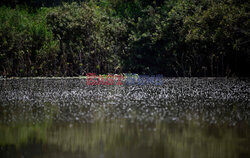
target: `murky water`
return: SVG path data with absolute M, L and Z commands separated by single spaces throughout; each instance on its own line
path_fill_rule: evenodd
M 165 78 L 163 86 L 131 86 L 127 85 L 117 86 L 86 86 L 86 80 L 77 78 L 37 79 L 0 79 L 0 157 L 50 157 L 117 158 L 134 158 L 138 157 L 149 158 L 250 158 L 250 80 L 229 79 L 217 78 Z

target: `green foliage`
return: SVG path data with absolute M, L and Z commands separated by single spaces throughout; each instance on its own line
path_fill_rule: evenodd
M 169 76 L 250 76 L 246 68 L 250 66 L 249 39 L 249 2 L 242 0 L 191 0 L 187 1 L 165 0 L 156 1 L 144 0 L 89 0 L 84 2 L 68 3 L 55 7 L 45 8 L 34 9 L 33 2 L 40 2 L 39 0 L 29 1 L 19 1 L 24 2 L 28 7 L 12 9 L 4 7 L 0 7 L 0 73 L 5 76 L 32 76 L 43 75 L 70 76 L 81 75 L 88 72 L 97 73 L 110 73 L 129 72 L 141 74 L 162 74 Z
M 248 48 L 250 32 L 248 27 L 250 23 L 249 18 L 249 13 L 246 12 L 249 8 L 249 2 L 243 2 L 239 3 L 235 0 L 228 0 L 226 1 L 211 1 L 207 2 L 207 6 L 205 9 L 201 9 L 201 6 L 196 7 L 193 15 L 190 15 L 185 18 L 184 22 L 185 32 L 186 30 L 185 38 L 186 42 L 192 46 L 198 53 L 203 53 L 207 59 L 209 64 L 205 65 L 203 64 L 204 68 L 206 65 L 210 70 L 210 74 L 218 76 L 231 75 L 235 73 L 240 76 L 243 76 L 247 74 L 244 70 L 247 65 L 249 66 L 249 50 Z
M 184 76 L 186 71 L 184 65 L 187 65 L 183 60 L 183 55 L 185 55 L 183 51 L 186 47 L 180 31 L 183 25 L 183 20 L 187 14 L 188 10 L 181 5 L 175 1 L 169 1 L 160 7 L 156 7 L 148 6 L 143 9 L 139 17 L 128 20 L 131 26 L 128 43 L 129 48 L 130 48 L 128 56 L 126 60 L 127 68 L 133 67 L 132 72 L 143 73 L 147 74 L 152 73 L 156 74 L 157 73 L 166 74 L 169 76 Z
M 235 0 L 217 1 L 190 0 L 192 1 L 166 1 L 162 6 L 153 5 L 142 8 L 138 16 L 131 18 L 127 18 L 130 27 L 128 40 L 129 52 L 126 59 L 126 70 L 139 73 L 161 73 L 170 76 L 229 76 L 233 75 L 246 76 L 250 75 L 244 68 L 250 65 L 248 43 L 249 45 L 249 30 L 247 26 L 249 26 L 249 15 L 247 11 L 249 8 L 249 2 L 239 2 Z
M 50 56 L 54 56 L 53 51 L 56 52 L 56 42 L 52 40 L 53 36 L 52 33 L 47 28 L 45 17 L 47 9 L 42 9 L 36 14 L 29 14 L 27 10 L 22 9 L 18 8 L 14 10 L 6 7 L 1 7 L 0 10 L 0 64 L 1 62 L 0 69 L 1 73 L 7 76 L 11 75 L 12 76 L 28 76 L 33 75 L 44 74 L 44 68 L 41 61 L 47 60 L 48 64 L 52 58 L 47 58 Z M 42 53 L 48 54 L 46 55 Z
M 47 19 L 48 24 L 50 25 L 55 36 L 60 42 L 60 47 L 61 49 L 59 55 L 61 63 L 61 71 L 66 75 L 75 75 L 71 73 L 74 72 L 78 74 L 84 72 L 94 72 L 96 73 L 113 72 L 120 68 L 120 60 L 119 56 L 124 50 L 124 44 L 122 39 L 126 34 L 126 25 L 119 20 L 119 18 L 113 17 L 108 16 L 104 10 L 92 3 L 91 6 L 87 4 L 83 3 L 79 6 L 76 2 L 71 4 L 65 4 L 62 6 L 55 8 L 48 14 Z M 67 61 L 68 65 L 64 65 Z
M 6 5 L 5 6 L 16 8 L 15 7 L 19 5 L 24 5 L 30 7 L 29 9 L 35 8 L 46 7 L 50 7 L 59 5 L 63 3 L 64 2 L 69 2 L 67 3 L 76 2 L 80 2 L 85 0 L 1 0 L 0 2 L 0 6 Z

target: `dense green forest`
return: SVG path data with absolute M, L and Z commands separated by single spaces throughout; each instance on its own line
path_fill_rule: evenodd
M 81 0 L 1 0 L 0 5 L 0 76 L 75 76 L 84 75 L 89 72 L 94 73 L 114 73 L 131 72 L 141 74 L 162 74 L 166 76 L 250 76 L 250 54 L 249 50 L 250 40 L 250 1 L 244 0 L 129 0 Z

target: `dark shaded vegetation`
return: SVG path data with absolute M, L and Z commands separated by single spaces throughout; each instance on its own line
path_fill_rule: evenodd
M 78 76 L 88 72 L 97 73 L 113 73 L 130 72 L 142 74 L 163 74 L 167 76 L 249 76 L 250 58 L 249 46 L 250 42 L 249 17 L 250 2 L 242 0 L 187 0 L 183 1 L 169 0 L 152 1 L 146 0 L 101 0 L 97 1 L 57 0 L 39 0 L 7 1 L 0 1 L 1 6 L 0 11 L 0 74 L 4 76 Z
M 35 8 L 46 7 L 53 7 L 58 5 L 62 5 L 64 3 L 68 3 L 77 2 L 79 3 L 85 1 L 83 0 L 1 0 L 0 5 L 4 5 L 14 8 L 18 5 L 23 5 L 29 7 L 29 9 Z

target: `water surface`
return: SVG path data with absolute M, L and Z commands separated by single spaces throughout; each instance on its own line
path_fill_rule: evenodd
M 250 143 L 249 128 L 250 107 L 249 103 L 250 95 L 250 83 L 248 79 L 241 80 L 237 79 L 211 78 L 164 78 L 164 86 L 131 86 L 125 84 L 121 86 L 86 86 L 86 80 L 77 78 L 35 78 L 31 79 L 23 78 L 16 79 L 0 79 L 0 157 L 70 157 L 103 158 L 134 158 L 138 157 L 153 158 L 222 158 L 246 158 L 250 157 L 249 147 Z

